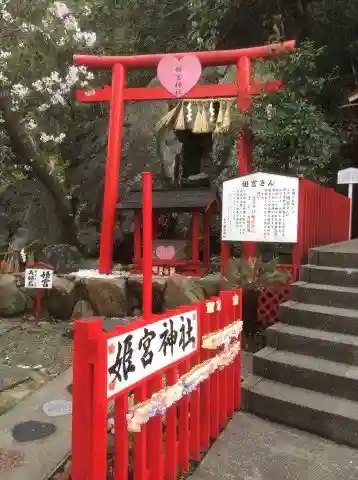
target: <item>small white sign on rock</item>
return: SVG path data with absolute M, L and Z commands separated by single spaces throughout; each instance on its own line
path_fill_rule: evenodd
M 186 312 L 156 321 L 145 326 L 111 338 L 107 342 L 107 367 L 108 371 L 107 395 L 108 399 L 136 384 L 141 380 L 175 363 L 196 351 L 198 347 L 198 313 L 196 308 Z
M 35 268 L 27 268 L 25 271 L 25 288 L 48 289 L 52 289 L 53 283 L 53 271 L 50 269 L 43 269 L 33 267 Z
M 223 182 L 222 209 L 222 241 L 231 241 L 268 242 L 287 243 L 297 243 L 298 223 L 299 178 L 257 172 L 256 173 L 236 178 Z

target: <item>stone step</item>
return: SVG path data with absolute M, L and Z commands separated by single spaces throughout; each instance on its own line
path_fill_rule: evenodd
M 266 347 L 253 356 L 253 373 L 271 380 L 294 386 L 317 391 L 323 393 L 352 400 L 358 400 L 358 367 L 336 362 L 315 358 L 311 356 L 301 355 L 285 351 L 276 350 L 270 347 Z
M 292 285 L 292 300 L 298 301 L 300 302 L 314 304 L 337 307 L 350 308 L 354 309 L 358 307 L 358 288 L 317 284 L 298 281 Z
M 279 318 L 282 323 L 332 332 L 339 332 L 351 335 L 358 335 L 358 310 L 311 304 L 298 302 L 290 300 L 280 305 L 279 314 Z
M 300 280 L 305 281 L 311 283 L 331 285 L 335 285 L 351 287 L 358 287 L 358 269 L 352 268 L 347 268 L 331 267 L 315 265 L 305 265 L 301 267 L 300 274 Z
M 266 330 L 266 334 L 267 346 L 275 348 L 279 350 L 285 350 L 289 352 L 307 355 L 345 364 L 358 366 L 358 336 L 349 335 L 335 332 L 330 332 L 289 325 L 281 323 L 277 323 Z
M 250 376 L 243 384 L 242 396 L 244 409 L 260 416 L 316 434 L 340 443 L 346 444 L 358 448 L 358 402 L 288 385 L 254 376 Z
M 308 256 L 308 262 L 311 264 L 322 266 L 343 268 L 352 269 L 358 269 L 358 250 L 352 251 L 343 251 L 343 246 L 338 244 L 332 247 L 328 246 L 321 249 L 310 249 Z

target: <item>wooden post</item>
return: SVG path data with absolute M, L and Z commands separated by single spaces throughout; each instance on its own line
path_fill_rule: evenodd
M 209 267 L 210 259 L 210 213 L 206 210 L 203 215 L 203 236 L 204 240 L 203 253 L 203 260 L 204 264 L 207 268 Z
M 110 112 L 108 140 L 108 148 L 104 192 L 100 247 L 99 272 L 103 274 L 108 274 L 112 271 L 114 230 L 116 219 L 116 207 L 118 196 L 122 142 L 122 135 L 124 112 L 124 92 L 126 76 L 125 70 L 122 64 L 117 63 L 113 65 L 112 74 L 112 94 Z
M 194 267 L 196 271 L 198 271 L 200 262 L 199 253 L 199 213 L 198 211 L 194 211 L 192 215 L 192 259 L 194 263 Z
M 251 79 L 251 63 L 249 57 L 244 56 L 239 59 L 237 66 L 237 78 L 239 93 L 237 100 L 237 104 L 240 110 L 244 112 L 249 112 L 251 108 L 252 100 L 250 93 Z M 251 173 L 252 169 L 252 152 L 251 133 L 247 126 L 237 140 L 237 157 L 240 174 L 242 176 Z M 244 258 L 255 257 L 256 255 L 256 244 L 252 242 L 244 242 L 242 246 L 242 251 Z
M 142 253 L 141 244 L 142 240 L 141 231 L 141 210 L 136 210 L 134 216 L 134 264 L 140 268 L 141 268 L 141 261 Z
M 152 225 L 152 172 L 145 172 L 143 175 L 143 200 L 142 204 L 143 218 L 143 256 L 142 263 L 143 285 L 143 320 L 149 320 L 152 315 Z
M 35 299 L 35 319 L 37 326 L 40 322 L 41 318 L 41 290 L 38 288 L 36 288 Z

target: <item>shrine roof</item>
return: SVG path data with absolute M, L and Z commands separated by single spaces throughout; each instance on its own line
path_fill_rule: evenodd
M 152 197 L 153 209 L 163 210 L 182 211 L 190 212 L 196 210 L 204 211 L 214 204 L 218 207 L 220 204 L 220 199 L 216 189 L 210 188 L 180 188 L 182 189 L 160 190 L 153 190 Z M 132 191 L 119 203 L 117 205 L 117 210 L 137 210 L 142 208 L 142 191 Z

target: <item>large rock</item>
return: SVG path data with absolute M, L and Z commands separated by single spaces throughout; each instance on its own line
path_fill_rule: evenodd
M 85 300 L 79 300 L 75 305 L 72 312 L 71 317 L 71 322 L 84 318 L 93 317 L 94 315 L 93 309 L 89 302 Z
M 222 282 L 222 278 L 220 274 L 210 274 L 198 280 L 198 282 L 199 286 L 203 289 L 205 296 L 208 297 L 216 296 L 220 293 Z
M 55 272 L 59 274 L 70 273 L 76 271 L 80 268 L 82 258 L 80 253 L 76 247 L 66 244 L 59 244 L 45 247 L 42 251 L 38 260 L 53 267 Z
M 1 201 L 8 219 L 9 225 L 9 230 L 12 234 L 10 242 L 14 250 L 19 250 L 35 242 L 44 245 L 58 244 L 64 241 L 62 225 L 56 213 L 56 206 L 52 197 L 39 181 L 34 179 L 26 180 L 19 181 L 15 186 L 8 187 L 2 196 Z
M 1 252 L 5 252 L 9 249 L 8 248 L 10 242 L 10 238 L 9 221 L 5 213 L 1 213 L 0 216 L 0 250 Z
M 69 320 L 71 316 L 76 300 L 76 287 L 75 283 L 68 279 L 54 275 L 53 280 L 53 288 L 47 291 L 44 303 L 50 314 L 52 316 L 56 318 Z
M 142 309 L 143 282 L 143 275 L 130 275 L 128 278 L 127 288 L 128 294 L 132 302 L 132 307 L 138 307 Z M 152 294 L 152 305 L 153 313 L 162 313 L 163 309 L 164 292 L 165 290 L 167 281 L 166 278 L 157 277 L 153 277 L 152 283 L 153 287 Z
M 151 102 L 131 102 L 126 104 L 123 134 L 123 142 L 121 168 L 121 180 L 118 184 L 118 193 L 123 197 L 135 178 L 148 168 L 152 171 L 154 177 L 163 179 L 163 173 L 168 183 L 172 182 L 175 163 L 181 151 L 182 146 L 172 129 L 164 130 L 159 136 L 156 130 L 156 124 L 169 110 L 168 102 L 159 101 Z M 71 157 L 71 167 L 69 171 L 72 185 L 78 185 L 73 194 L 74 199 L 80 211 L 79 218 L 81 237 L 92 252 L 96 247 L 97 239 L 88 237 L 89 225 L 93 225 L 97 222 L 96 228 L 99 232 L 99 220 L 101 216 L 107 146 L 108 124 L 108 113 L 105 109 L 103 117 L 82 125 L 74 133 L 74 147 L 70 153 Z M 160 85 L 155 78 L 148 86 L 155 86 Z M 124 231 L 128 233 L 127 227 L 123 225 Z M 122 239 L 114 239 L 117 243 Z
M 238 263 L 235 258 L 234 259 L 233 257 L 229 259 L 226 270 L 224 273 L 225 278 L 228 288 L 238 288 L 240 281 L 240 267 Z
M 8 274 L 2 274 L 0 277 L 0 316 L 13 316 L 21 314 L 25 312 L 27 305 L 28 297 L 24 290 L 18 287 L 17 280 L 15 276 Z
M 128 311 L 128 304 L 126 288 L 126 278 L 111 278 L 107 279 L 97 278 L 92 278 L 83 283 L 85 299 L 88 300 L 97 315 L 108 317 L 117 317 L 126 316 Z
M 182 305 L 186 305 L 204 300 L 205 296 L 204 292 L 197 282 L 189 278 L 179 275 L 175 274 L 168 278 L 167 282 L 167 286 L 164 295 L 164 304 L 165 308 L 170 309 L 174 309 Z

